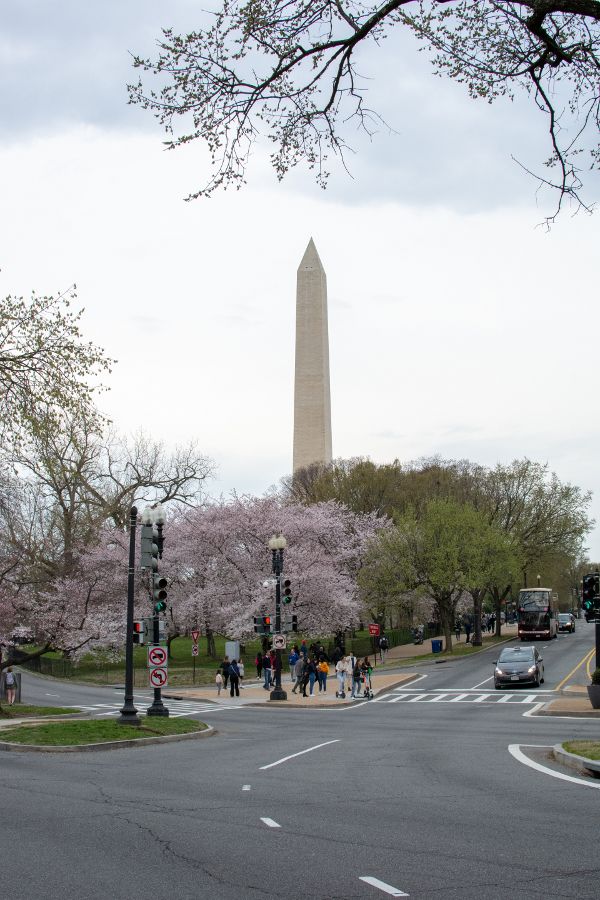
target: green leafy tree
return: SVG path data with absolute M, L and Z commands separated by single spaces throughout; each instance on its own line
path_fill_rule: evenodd
M 382 120 L 366 103 L 366 80 L 359 67 L 360 51 L 367 45 L 382 45 L 394 29 L 413 34 L 431 56 L 434 72 L 464 84 L 471 98 L 492 102 L 522 90 L 529 94 L 535 107 L 546 115 L 550 140 L 547 176 L 539 179 L 559 191 L 558 210 L 565 195 L 580 205 L 581 153 L 592 167 L 598 158 L 600 3 L 590 0 L 499 2 L 495 0 L 382 0 L 378 2 L 342 0 L 224 0 L 206 27 L 180 34 L 164 29 L 156 59 L 135 57 L 134 66 L 157 77 L 156 88 L 148 90 L 141 79 L 129 87 L 130 101 L 152 111 L 169 133 L 168 147 L 178 147 L 200 139 L 208 146 L 214 168 L 210 182 L 190 196 L 196 197 L 222 186 L 243 184 L 251 147 L 264 134 L 272 144 L 271 161 L 279 179 L 300 161 L 307 163 L 322 186 L 328 179 L 328 154 L 344 155 L 347 146 L 341 124 L 353 118 L 370 135 Z
M 98 391 L 97 376 L 110 372 L 113 363 L 98 346 L 83 340 L 80 328 L 81 310 L 73 313 L 70 308 L 76 297 L 74 287 L 60 296 L 32 296 L 31 300 L 10 296 L 0 299 L 0 389 L 2 393 L 0 412 L 0 437 L 3 445 L 17 443 L 32 425 L 39 429 L 43 423 L 51 430 L 55 429 L 65 413 L 73 417 L 80 417 L 99 426 L 103 420 L 95 405 L 94 393 Z

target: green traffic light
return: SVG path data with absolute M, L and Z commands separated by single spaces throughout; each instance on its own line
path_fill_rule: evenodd
M 159 600 L 155 605 L 155 610 L 157 613 L 164 612 L 166 609 L 167 605 L 166 600 Z

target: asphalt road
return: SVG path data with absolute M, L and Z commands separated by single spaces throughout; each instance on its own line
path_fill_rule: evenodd
M 339 900 L 408 895 L 415 898 L 599 898 L 600 864 L 595 863 L 599 795 L 595 783 L 560 780 L 550 773 L 564 771 L 547 759 L 547 747 L 569 737 L 597 737 L 597 721 L 532 717 L 536 689 L 495 692 L 491 681 L 493 650 L 471 658 L 417 668 L 423 679 L 374 701 L 337 709 L 280 709 L 244 706 L 227 712 L 214 709 L 197 715 L 219 729 L 215 738 L 108 752 L 63 754 L 0 753 L 0 798 L 3 824 L 2 893 L 13 900 L 27 900 L 38 895 L 48 898 L 209 898 L 213 900 L 304 897 L 313 900 Z M 593 644 L 593 627 L 580 621 L 577 632 L 542 646 L 548 691 L 561 682 Z M 116 692 L 24 676 L 28 700 L 37 692 L 52 694 L 45 702 L 101 703 Z M 551 772 L 529 768 L 508 752 L 518 744 L 525 753 Z

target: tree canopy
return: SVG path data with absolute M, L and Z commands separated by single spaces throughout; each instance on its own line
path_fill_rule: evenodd
M 470 97 L 492 101 L 524 90 L 547 119 L 549 146 L 546 174 L 536 176 L 558 191 L 558 210 L 566 196 L 581 204 L 582 173 L 599 159 L 598 131 L 600 108 L 600 3 L 595 0 L 524 0 L 520 3 L 492 0 L 394 0 L 224 0 L 207 27 L 181 34 L 164 28 L 156 59 L 134 57 L 134 66 L 157 77 L 156 89 L 146 87 L 143 78 L 129 86 L 130 101 L 152 111 L 169 133 L 168 147 L 178 147 L 199 139 L 207 144 L 214 171 L 208 183 L 191 193 L 191 198 L 209 194 L 219 186 L 242 185 L 253 144 L 262 135 L 272 144 L 271 162 L 280 179 L 301 160 L 307 163 L 322 186 L 328 179 L 328 155 L 343 155 L 347 148 L 343 124 L 353 118 L 370 134 L 381 119 L 367 104 L 367 81 L 360 71 L 361 50 L 367 45 L 379 45 L 398 27 L 413 34 L 430 55 L 434 73 L 463 83 Z

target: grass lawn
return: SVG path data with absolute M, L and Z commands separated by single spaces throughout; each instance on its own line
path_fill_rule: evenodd
M 563 748 L 568 752 L 596 761 L 600 761 L 600 742 L 596 741 L 567 741 L 562 744 Z
M 13 743 L 52 746 L 70 746 L 175 734 L 181 734 L 204 730 L 207 726 L 203 723 L 188 718 L 142 717 L 142 724 L 138 727 L 120 724 L 114 720 L 92 720 L 48 723 L 32 726 L 24 726 L 0 731 L 0 740 Z
M 39 706 L 16 703 L 11 706 L 5 705 L 0 706 L 0 718 L 15 718 L 32 717 L 56 715 L 68 715 L 81 712 L 79 709 L 44 706 Z

